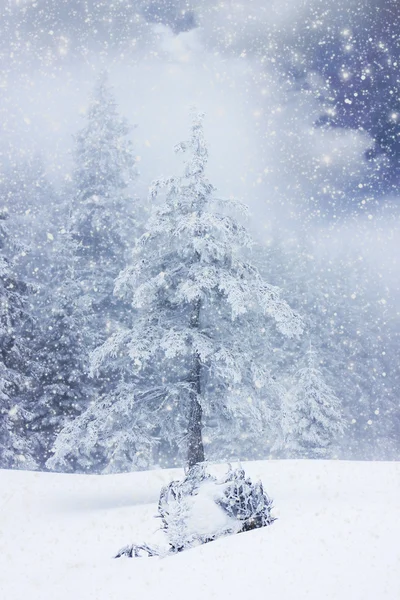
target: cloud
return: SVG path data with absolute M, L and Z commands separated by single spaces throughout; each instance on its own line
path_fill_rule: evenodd
M 363 3 L 362 7 L 357 0 L 339 0 L 332 2 L 320 0 L 249 0 L 245 2 L 204 0 L 200 3 L 190 1 L 188 6 L 195 11 L 197 24 L 202 28 L 207 42 L 223 51 L 270 54 L 271 50 L 275 55 L 285 51 L 285 44 L 289 42 L 301 51 L 302 45 L 312 38 L 312 33 L 319 30 L 328 23 L 334 29 L 341 26 L 344 16 L 349 19 L 353 9 L 357 8 L 357 18 L 360 20 L 370 12 L 371 0 Z
M 138 126 L 134 134 L 141 165 L 141 194 L 154 176 L 173 172 L 180 167 L 171 150 L 174 144 L 186 135 L 189 105 L 195 104 L 207 113 L 205 126 L 210 145 L 210 175 L 223 194 L 235 194 L 250 203 L 258 227 L 263 229 L 275 216 L 280 222 L 290 220 L 295 228 L 305 213 L 336 215 L 357 206 L 372 178 L 376 164 L 365 160 L 365 152 L 374 142 L 365 131 L 316 126 L 331 106 L 325 101 L 331 94 L 327 82 L 311 73 L 300 85 L 280 67 L 286 52 L 297 50 L 301 62 L 303 49 L 313 38 L 312 30 L 323 25 L 339 30 L 345 15 L 342 0 L 331 4 L 321 0 L 250 0 L 246 2 L 204 0 L 200 2 L 149 2 L 142 0 L 136 3 L 130 38 L 126 24 L 120 20 L 134 9 L 129 5 L 88 4 L 91 23 L 77 22 L 75 34 L 88 42 L 83 59 L 74 55 L 73 44 L 69 44 L 67 56 L 52 58 L 47 67 L 41 62 L 27 74 L 21 75 L 30 63 L 29 50 L 21 45 L 22 59 L 13 65 L 0 100 L 6 126 L 5 139 L 16 148 L 40 147 L 49 157 L 52 171 L 62 177 L 74 133 L 81 125 L 81 115 L 97 72 L 103 66 L 108 66 L 122 112 Z M 54 5 L 48 19 L 57 23 L 60 31 L 40 39 L 39 49 L 44 57 L 61 30 L 71 28 L 72 10 L 82 5 L 81 0 L 72 0 L 65 17 L 61 5 Z M 188 11 L 195 13 L 196 28 L 176 34 L 166 23 Z M 109 29 L 95 33 L 97 20 L 110 9 Z M 90 49 L 90 42 L 102 35 L 109 50 Z M 121 34 L 122 46 L 114 46 L 110 37 L 114 26 Z M 46 15 L 40 9 L 43 0 L 37 2 L 35 28 Z M 365 2 L 360 15 L 369 12 Z M 350 0 L 346 4 L 348 10 L 356 1 Z
M 142 194 L 154 176 L 170 174 L 180 167 L 172 152 L 173 145 L 187 135 L 189 106 L 194 105 L 207 113 L 205 126 L 210 145 L 210 176 L 223 194 L 233 194 L 249 202 L 258 225 L 262 227 L 275 215 L 295 218 L 327 197 L 342 196 L 365 179 L 368 166 L 363 154 L 372 142 L 367 134 L 343 129 L 330 130 L 314 125 L 325 109 L 320 100 L 322 83 L 317 80 L 310 81 L 306 89 L 299 89 L 276 71 L 274 65 L 259 56 L 243 54 L 227 56 L 206 46 L 203 29 L 196 29 L 176 35 L 166 25 L 152 25 L 152 51 L 141 55 L 140 60 L 132 61 L 115 53 L 100 57 L 89 53 L 85 62 L 76 61 L 53 70 L 35 72 L 27 79 L 14 78 L 7 91 L 8 101 L 5 111 L 10 141 L 19 147 L 29 147 L 33 142 L 48 155 L 52 171 L 62 176 L 72 143 L 72 135 L 81 125 L 81 116 L 98 70 L 105 64 L 110 70 L 121 111 L 138 126 L 134 134 L 140 159 Z

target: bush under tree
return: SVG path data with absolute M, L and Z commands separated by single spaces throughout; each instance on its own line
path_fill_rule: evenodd
M 115 557 L 118 558 L 122 556 L 133 557 L 173 554 L 226 536 L 268 526 L 275 520 L 271 513 L 272 501 L 265 492 L 261 482 L 254 483 L 245 474 L 242 468 L 234 469 L 230 468 L 226 475 L 219 479 L 210 473 L 205 462 L 189 468 L 183 480 L 173 481 L 161 489 L 158 507 L 158 516 L 162 523 L 161 528 L 165 535 L 167 546 L 165 550 L 145 544 L 132 544 L 121 549 Z

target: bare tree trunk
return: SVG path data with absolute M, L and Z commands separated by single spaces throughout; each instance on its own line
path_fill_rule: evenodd
M 201 392 L 201 365 L 199 356 L 195 353 L 194 360 L 194 364 L 190 380 L 192 387 L 192 394 L 190 402 L 188 429 L 188 442 L 187 461 L 189 468 L 198 463 L 203 462 L 205 458 L 204 453 L 204 449 L 202 437 L 202 408 L 199 399 Z M 196 301 L 193 313 L 191 317 L 191 327 L 195 329 L 199 328 L 199 324 L 201 305 L 201 299 Z

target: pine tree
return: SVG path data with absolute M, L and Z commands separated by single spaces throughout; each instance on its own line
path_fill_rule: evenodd
M 299 456 L 306 458 L 317 458 L 330 457 L 331 450 L 335 443 L 337 444 L 345 428 L 345 421 L 341 409 L 340 402 L 332 390 L 325 382 L 321 371 L 317 368 L 315 353 L 310 346 L 306 360 L 306 365 L 295 373 L 294 384 L 289 393 L 286 404 L 283 429 L 285 438 L 285 447 L 289 455 Z
M 56 229 L 55 222 L 60 204 L 58 196 L 55 190 L 48 180 L 46 173 L 43 159 L 40 154 L 29 154 L 21 157 L 17 160 L 12 160 L 10 164 L 5 165 L 0 174 L 0 194 L 12 218 L 11 224 L 13 235 L 23 230 L 24 251 L 19 253 L 18 267 L 23 276 L 37 284 L 33 300 L 34 304 L 40 305 L 39 299 L 41 287 L 47 285 L 44 281 L 49 275 L 50 258 L 48 254 L 48 237 L 53 235 Z
M 76 135 L 75 160 L 72 187 L 74 196 L 71 209 L 71 221 L 72 233 L 77 249 L 76 277 L 93 309 L 93 326 L 86 343 L 90 350 L 106 339 L 110 322 L 115 319 L 117 312 L 121 318 L 121 303 L 113 296 L 114 280 L 125 264 L 127 248 L 134 243 L 136 228 L 131 186 L 136 173 L 133 149 L 128 136 L 131 130 L 126 121 L 118 115 L 117 106 L 107 79 L 107 75 L 103 73 L 98 77 L 87 113 L 87 125 Z
M 246 230 L 233 215 L 234 210 L 245 210 L 237 201 L 217 199 L 215 189 L 205 176 L 208 153 L 204 140 L 201 114 L 193 118 L 190 141 L 177 145 L 176 151 L 188 154 L 183 176 L 156 181 L 150 190 L 153 209 L 146 231 L 136 246 L 133 263 L 120 274 L 116 283 L 116 292 L 132 304 L 137 313 L 130 326 L 116 332 L 93 354 L 93 370 L 97 372 L 111 363 L 119 367 L 122 382 L 114 394 L 102 399 L 90 408 L 90 412 L 77 419 L 57 439 L 55 460 L 62 461 L 66 453 L 88 453 L 88 446 L 103 445 L 109 448 L 109 470 L 137 468 L 142 463 L 150 462 L 152 446 L 159 440 L 172 446 L 180 443 L 185 449 L 186 461 L 189 466 L 202 462 L 205 458 L 202 434 L 205 420 L 212 417 L 217 424 L 217 435 L 228 438 L 232 446 L 244 422 L 255 436 L 261 434 L 266 420 L 264 396 L 269 384 L 267 357 L 262 352 L 262 326 L 270 316 L 283 335 L 298 335 L 302 329 L 301 320 L 280 297 L 280 290 L 264 282 L 255 267 L 241 257 L 243 249 L 251 245 L 251 239 Z M 89 431 L 82 442 L 80 434 Z
M 91 308 L 87 302 L 75 274 L 76 254 L 76 245 L 68 229 L 62 229 L 53 243 L 53 255 L 55 263 L 52 270 L 56 284 L 49 288 L 47 297 L 43 298 L 47 310 L 42 310 L 40 331 L 35 344 L 37 359 L 40 366 L 37 381 L 35 413 L 31 427 L 38 435 L 41 447 L 40 458 L 43 467 L 50 455 L 55 437 L 68 422 L 86 410 L 93 395 L 93 383 L 89 378 L 89 354 L 84 342 L 89 334 L 87 330 L 91 322 Z M 64 464 L 64 470 L 74 470 L 74 462 Z
M 325 382 L 340 400 L 348 425 L 336 449 L 340 457 L 376 460 L 389 460 L 396 457 L 399 447 L 398 426 L 399 412 L 397 400 L 399 392 L 398 368 L 390 359 L 394 352 L 389 349 L 399 343 L 396 325 L 399 321 L 396 299 L 382 279 L 374 274 L 374 267 L 345 244 L 337 255 L 322 253 L 318 241 L 308 230 L 307 236 L 285 233 L 262 249 L 258 262 L 274 284 L 284 289 L 290 305 L 302 315 L 307 329 L 313 332 L 313 345 Z M 307 352 L 307 339 L 292 340 L 273 336 L 274 354 L 281 380 L 289 387 L 292 376 L 292 365 L 298 363 Z
M 100 397 L 110 386 L 113 375 L 112 367 L 95 382 L 88 377 L 90 351 L 104 341 L 117 325 L 118 321 L 124 322 L 128 318 L 126 305 L 113 295 L 114 280 L 124 265 L 127 248 L 135 242 L 138 212 L 133 203 L 131 185 L 136 173 L 132 145 L 128 138 L 130 128 L 125 120 L 118 115 L 116 103 L 104 72 L 96 83 L 87 114 L 87 125 L 76 135 L 75 164 L 71 186 L 65 191 L 73 196 L 69 209 L 68 225 L 62 237 L 67 239 L 67 246 L 55 248 L 56 281 L 62 281 L 51 293 L 51 298 L 44 301 L 51 310 L 45 321 L 45 328 L 41 346 L 44 368 L 41 379 L 41 404 L 43 411 L 42 423 L 48 427 L 50 440 L 73 418 L 87 409 L 94 394 Z M 98 470 L 104 461 L 104 452 L 99 449 L 90 453 L 90 459 L 75 460 L 71 455 L 62 462 L 62 469 Z M 51 458 L 48 463 L 51 468 L 60 468 Z
M 35 454 L 36 450 L 34 442 L 28 435 L 29 425 L 32 419 L 32 414 L 26 404 L 28 391 L 32 385 L 32 378 L 28 375 L 30 350 L 27 341 L 23 334 L 23 327 L 30 318 L 27 305 L 28 287 L 15 273 L 12 259 L 16 246 L 7 229 L 5 223 L 7 212 L 1 210 L 0 215 L 0 466 L 4 468 L 36 468 Z
M 10 211 L 12 210 L 14 214 L 24 218 L 24 225 L 32 230 L 38 226 L 38 221 L 44 206 L 49 198 L 54 194 L 52 187 L 48 180 L 46 175 L 43 157 L 40 153 L 26 153 L 24 150 L 17 158 L 13 157 L 2 166 L 0 178 L 0 189 L 2 193 L 3 200 Z

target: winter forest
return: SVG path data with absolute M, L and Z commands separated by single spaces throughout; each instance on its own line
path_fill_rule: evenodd
M 352 1 L 344 9 L 316 0 L 303 4 L 250 2 L 248 8 L 236 3 L 161 1 L 114 2 L 8 0 L 1 8 L 0 163 L 0 307 L 0 464 L 2 468 L 90 473 L 115 473 L 209 461 L 307 458 L 398 460 L 400 447 L 399 363 L 398 195 L 400 136 L 398 5 L 382 0 L 379 12 L 375 3 Z
M 396 0 L 4 0 L 0 1 L 0 597 L 9 600 L 133 600 L 193 600 L 261 597 L 285 600 L 396 600 L 400 599 L 400 366 L 400 203 L 400 2 Z

